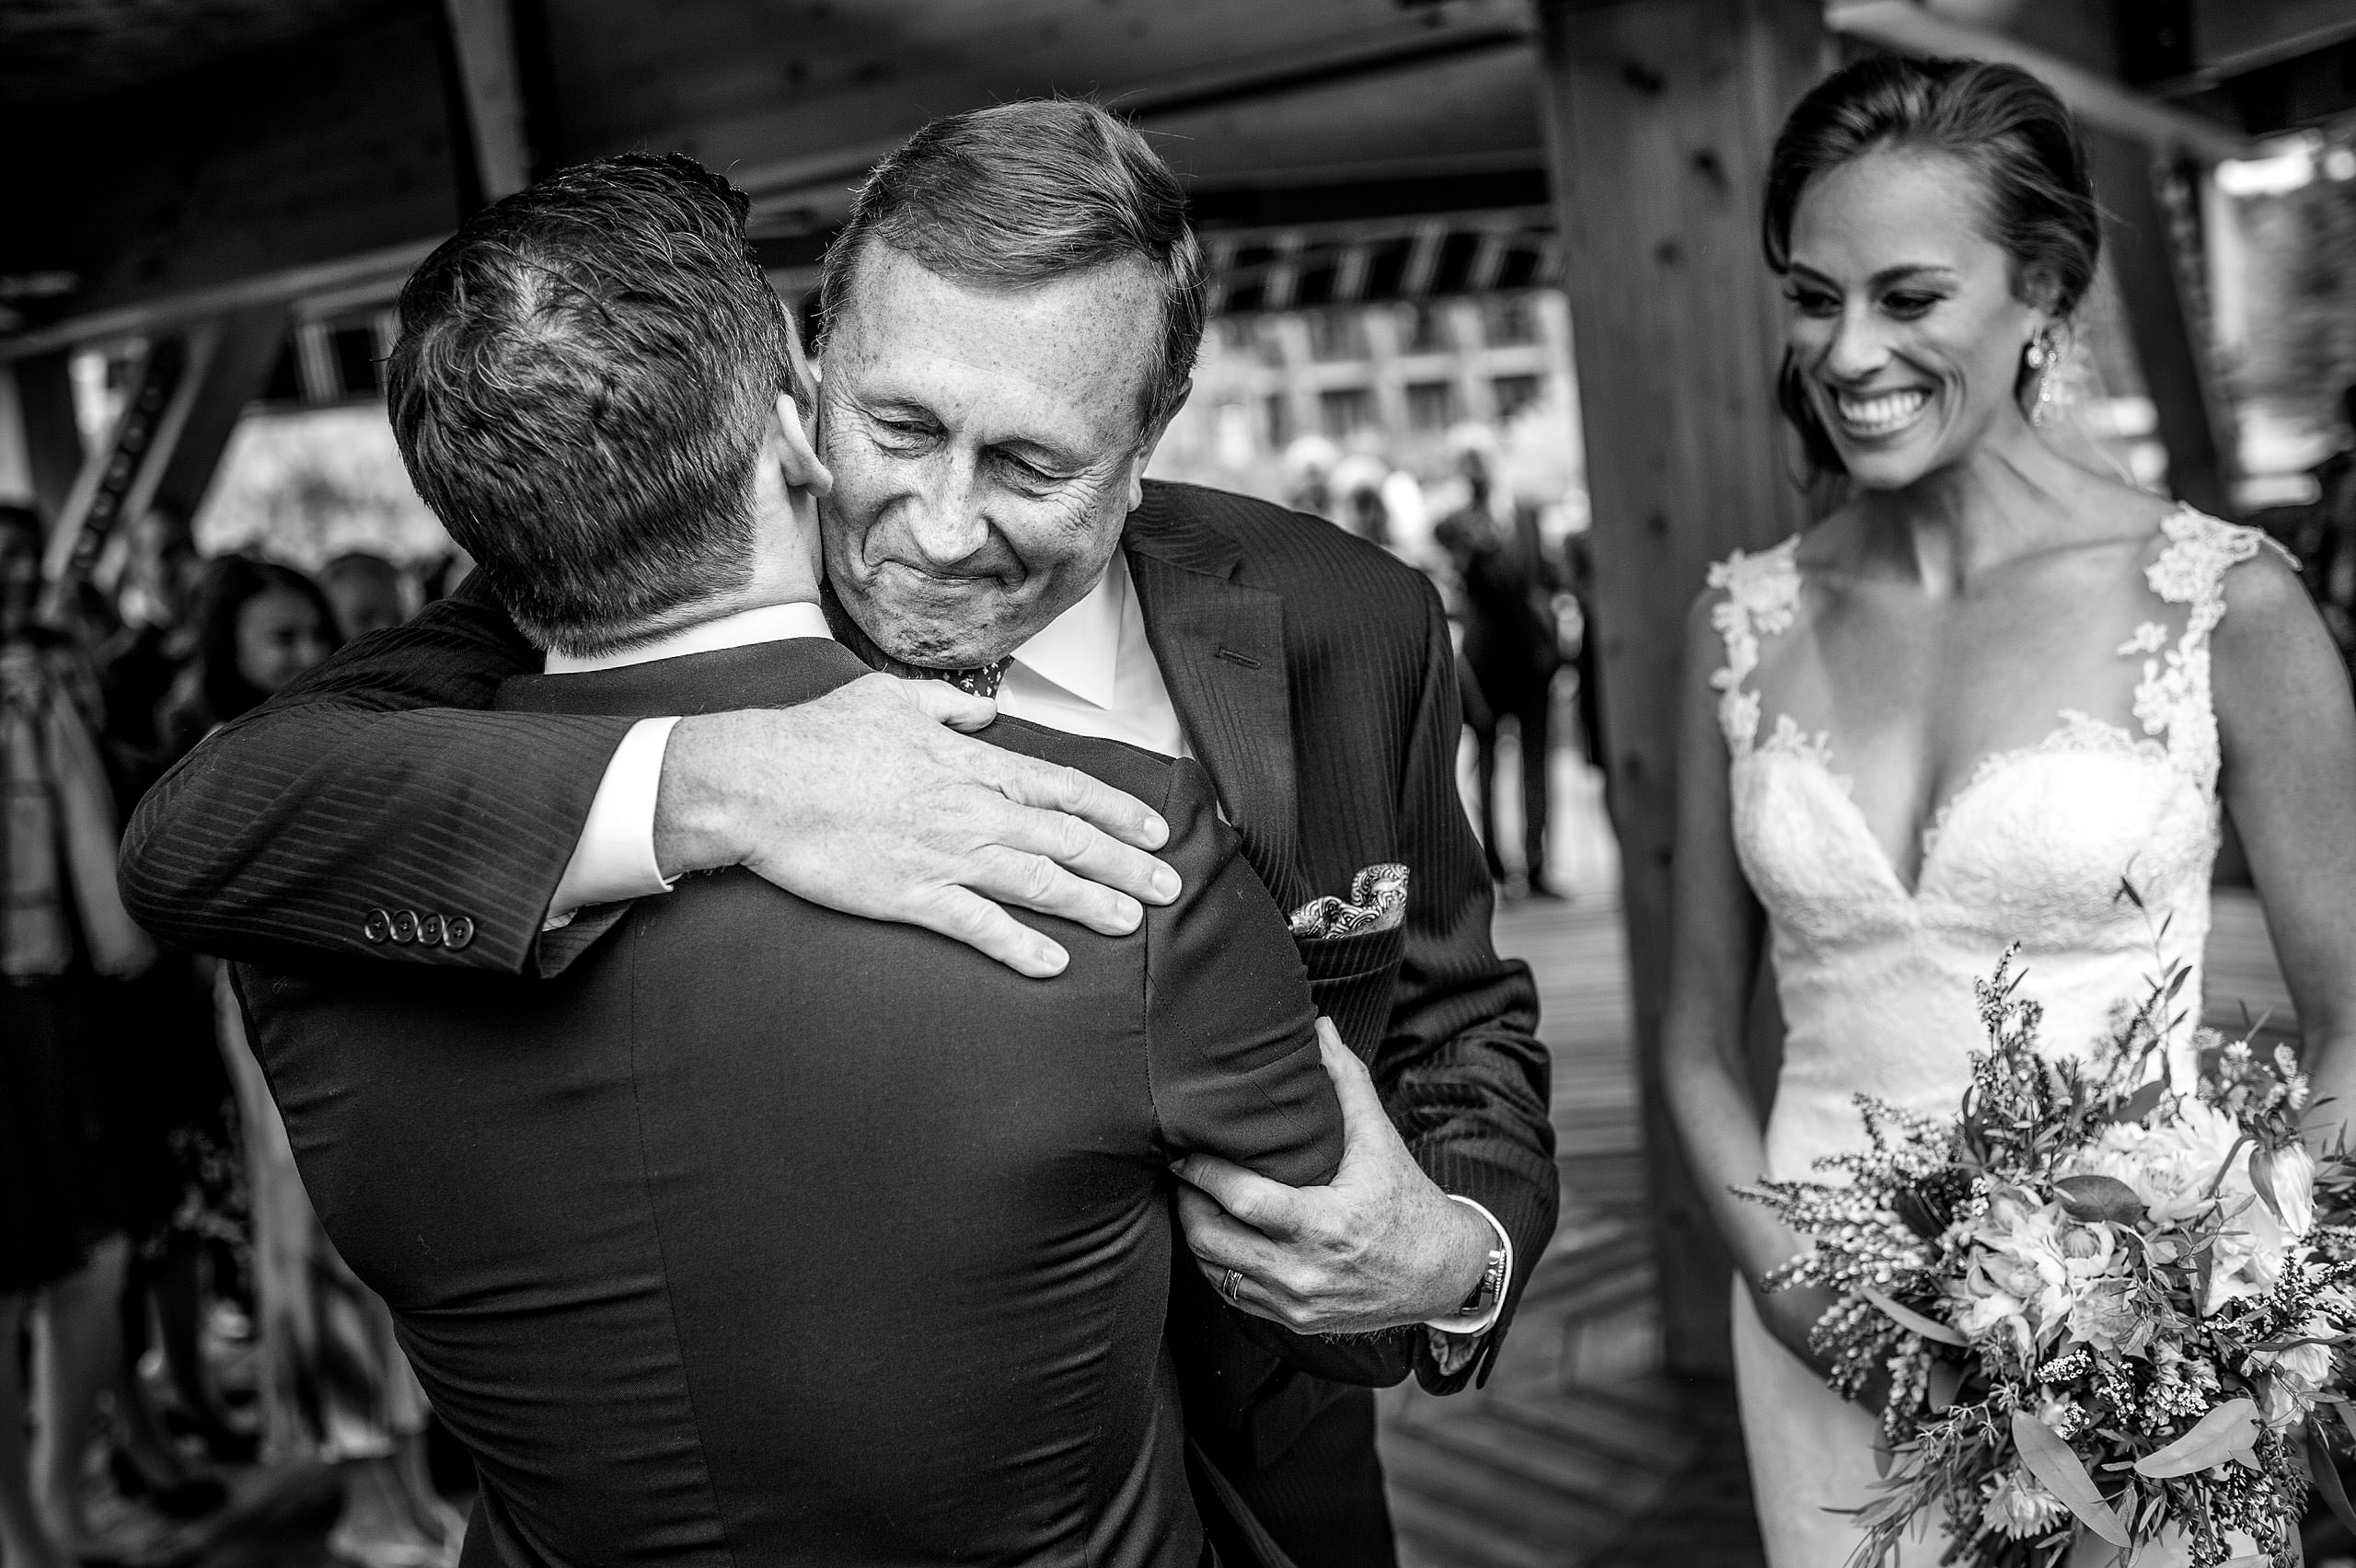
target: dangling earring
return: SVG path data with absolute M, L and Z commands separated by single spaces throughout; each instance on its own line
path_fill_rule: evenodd
M 2059 366 L 2060 353 L 2050 329 L 2047 328 L 2031 340 L 2025 352 L 2025 363 L 2038 376 L 2038 393 L 2030 413 L 2031 424 L 2041 427 L 2046 423 L 2055 400 L 2053 383 Z

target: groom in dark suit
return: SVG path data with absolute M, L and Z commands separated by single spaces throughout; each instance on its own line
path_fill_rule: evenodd
M 1207 1153 L 1181 1168 L 1201 1191 L 1183 1216 L 1199 1269 L 1179 1271 L 1171 1320 L 1191 1435 L 1303 1565 L 1385 1563 L 1392 1553 L 1367 1396 L 1290 1368 L 1235 1329 L 1210 1293 L 1296 1331 L 1408 1330 L 1424 1385 L 1451 1391 L 1482 1374 L 1553 1224 L 1555 1192 L 1545 1062 L 1528 973 L 1489 945 L 1490 886 L 1456 794 L 1454 661 L 1436 596 L 1413 571 L 1328 525 L 1238 497 L 1142 480 L 1156 440 L 1183 398 L 1204 315 L 1201 259 L 1174 180 L 1135 133 L 1088 104 L 1017 103 L 936 122 L 876 171 L 829 259 L 818 453 L 831 473 L 820 516 L 838 630 L 880 668 L 948 672 L 1013 715 L 1201 760 L 1252 867 L 1288 909 L 1317 1001 L 1371 1068 L 1387 1116 L 1354 1124 L 1353 1156 L 1327 1185 L 1268 1182 Z M 934 925 L 1042 974 L 1056 954 L 1013 944 L 975 893 L 1076 912 L 1103 930 L 1137 917 L 1134 902 L 1078 885 L 1057 866 L 1166 898 L 1079 824 L 1008 813 L 975 778 L 1026 800 L 1074 801 L 1100 823 L 1145 817 L 935 730 L 913 744 L 898 701 L 861 683 L 783 715 L 537 716 L 466 712 L 529 660 L 499 604 L 527 617 L 529 582 L 495 581 L 341 657 L 314 681 L 215 739 L 148 798 L 125 849 L 133 910 L 164 933 L 251 957 L 313 951 L 498 973 L 561 974 L 594 914 L 550 931 L 573 907 L 657 894 L 677 871 L 740 863 L 823 905 Z M 1386 885 L 1383 866 L 1405 868 L 1403 921 L 1366 923 L 1340 904 Z
M 1002 719 L 987 744 L 1089 771 L 1156 803 L 1185 890 L 1127 939 L 1064 928 L 1072 965 L 1055 986 L 1038 986 L 934 933 L 825 910 L 734 868 L 573 921 L 574 959 L 551 979 L 327 962 L 236 972 L 309 1193 L 345 1259 L 387 1298 L 435 1407 L 475 1455 L 484 1483 L 468 1552 L 482 1563 L 1089 1563 L 1189 1568 L 1212 1560 L 1190 1501 L 1179 1401 L 1161 1335 L 1172 1265 L 1168 1163 L 1192 1151 L 1241 1160 L 1276 1181 L 1326 1182 L 1340 1161 L 1343 1131 L 1296 946 L 1194 763 Z M 626 157 L 574 168 L 484 213 L 427 260 L 405 290 L 387 382 L 403 451 L 418 486 L 514 604 L 547 669 L 502 683 L 500 711 L 639 718 L 809 702 L 870 674 L 828 631 L 818 601 L 814 457 L 777 389 L 787 331 L 777 300 L 741 244 L 742 197 L 687 160 Z M 1407 1368 L 1396 1342 L 1297 1341 L 1248 1320 L 1262 1343 L 1329 1372 L 1395 1381 Z M 1350 1093 L 1372 1091 L 1338 1040 L 1323 1048 Z

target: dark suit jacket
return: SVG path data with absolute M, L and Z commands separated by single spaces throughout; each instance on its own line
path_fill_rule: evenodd
M 1372 1068 L 1385 1104 L 1423 1168 L 1443 1187 L 1483 1203 L 1516 1239 L 1506 1315 L 1474 1364 L 1445 1376 L 1427 1356 L 1416 1369 L 1426 1389 L 1449 1392 L 1485 1372 L 1523 1285 L 1552 1235 L 1557 1205 L 1547 1054 L 1535 1038 L 1537 998 L 1526 965 L 1499 960 L 1489 938 L 1493 890 L 1454 783 L 1461 727 L 1452 648 L 1438 597 L 1416 571 L 1325 522 L 1222 491 L 1150 481 L 1123 539 L 1151 640 L 1180 717 L 1254 869 L 1283 907 L 1347 889 L 1359 868 L 1395 860 L 1413 874 L 1404 928 L 1309 946 L 1303 954 L 1318 1000 Z M 156 933 L 205 951 L 268 960 L 321 951 L 512 974 L 559 971 L 579 948 L 540 940 L 539 926 L 626 721 L 595 716 L 481 714 L 499 681 L 538 664 L 495 601 L 464 590 L 405 627 L 358 640 L 292 690 L 214 736 L 145 798 L 126 837 L 122 884 L 133 913 Z M 1188 1346 L 1190 1428 L 1233 1462 L 1267 1463 L 1327 1396 L 1239 1343 L 1221 1318 L 1202 1318 L 1207 1343 Z M 363 933 L 372 908 L 465 917 L 468 945 L 378 945 Z M 1177 1287 L 1195 1296 L 1172 1322 L 1194 1321 L 1208 1294 L 1183 1269 Z
M 1172 1254 L 1166 1164 L 1187 1148 L 1213 1151 L 1291 1183 L 1326 1181 L 1340 1155 L 1340 1111 L 1316 1055 L 1309 989 L 1294 944 L 1193 764 L 1002 720 L 985 739 L 1098 775 L 1163 810 L 1186 893 L 1127 940 L 1057 924 L 1072 964 L 1052 986 L 1021 978 L 947 939 L 807 905 L 743 870 L 686 880 L 671 895 L 638 903 L 555 978 L 325 962 L 294 971 L 239 966 L 256 1042 L 321 1220 L 356 1273 L 387 1298 L 433 1404 L 478 1458 L 485 1486 L 480 1521 L 505 1564 L 964 1562 L 1195 1565 L 1202 1542 L 1184 1482 L 1181 1414 L 1161 1339 Z M 867 673 L 837 644 L 807 639 L 502 686 L 501 708 L 541 714 L 648 716 L 803 701 Z

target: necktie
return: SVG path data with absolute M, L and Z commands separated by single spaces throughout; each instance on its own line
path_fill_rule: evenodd
M 842 606 L 830 584 L 822 585 L 821 603 L 836 638 L 873 669 L 906 679 L 940 679 L 971 695 L 994 699 L 1011 660 L 1011 655 L 977 667 L 948 668 L 914 665 L 895 658 L 876 646 Z
M 971 695 L 994 699 L 1011 660 L 1008 656 L 981 666 L 953 669 L 907 665 L 894 660 L 889 667 L 890 673 L 906 674 L 912 677 L 941 680 Z

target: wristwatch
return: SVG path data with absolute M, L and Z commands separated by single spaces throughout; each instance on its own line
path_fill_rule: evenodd
M 1506 1248 L 1501 1245 L 1488 1250 L 1480 1281 L 1455 1315 L 1461 1317 L 1476 1317 L 1489 1311 L 1501 1298 L 1506 1287 L 1509 1256 Z

